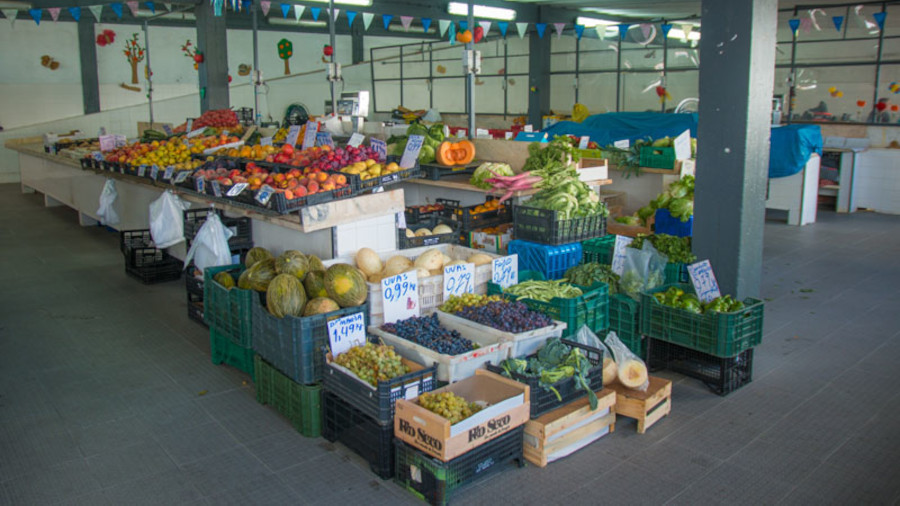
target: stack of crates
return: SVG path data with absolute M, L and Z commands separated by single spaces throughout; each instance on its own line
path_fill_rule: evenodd
M 224 286 L 214 279 L 219 274 L 226 271 L 236 283 L 244 269 L 242 263 L 224 266 L 205 268 L 203 287 L 204 296 L 203 301 L 204 306 L 203 317 L 210 330 L 210 340 L 211 356 L 213 364 L 225 364 L 245 372 L 254 378 L 254 355 L 252 345 L 252 306 L 260 304 L 260 294 L 253 290 Z
M 518 254 L 518 266 L 520 271 L 526 270 L 540 272 L 547 280 L 555 280 L 563 278 L 567 270 L 581 263 L 583 255 L 582 244 L 578 242 L 554 246 L 516 239 L 509 242 L 508 247 L 508 255 Z
M 120 249 L 124 256 L 126 274 L 146 284 L 154 284 L 176 280 L 180 277 L 182 265 L 180 260 L 170 255 L 162 249 L 156 248 L 149 229 L 120 231 Z
M 511 207 L 510 203 L 495 205 L 498 197 L 492 196 L 487 196 L 484 204 L 464 206 L 457 200 L 437 198 L 437 203 L 443 206 L 442 215 L 457 224 L 459 228 L 458 234 L 461 245 L 475 249 L 482 249 L 489 253 L 504 254 L 508 243 L 511 236 L 508 229 L 512 221 Z

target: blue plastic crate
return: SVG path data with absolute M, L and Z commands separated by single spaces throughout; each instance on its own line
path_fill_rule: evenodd
M 667 209 L 657 209 L 655 216 L 655 234 L 666 234 L 681 237 L 688 237 L 692 236 L 693 215 L 686 222 L 682 222 L 679 218 L 674 218 Z
M 508 245 L 508 254 L 518 254 L 518 266 L 520 271 L 527 270 L 536 271 L 542 273 L 545 279 L 561 279 L 568 269 L 581 263 L 582 257 L 582 244 L 578 242 L 556 246 L 545 245 L 522 240 L 511 240 Z

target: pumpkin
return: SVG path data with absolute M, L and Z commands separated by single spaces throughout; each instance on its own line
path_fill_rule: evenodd
M 307 297 L 302 284 L 298 278 L 294 275 L 285 273 L 275 276 L 268 285 L 266 292 L 266 303 L 268 311 L 274 316 L 280 318 L 287 316 L 301 316 L 307 301 Z
M 303 313 L 304 317 L 327 313 L 339 310 L 340 306 L 333 300 L 326 297 L 317 297 L 308 302 Z
M 436 156 L 436 160 L 438 164 L 449 166 L 464 165 L 471 163 L 474 159 L 475 155 L 475 146 L 470 140 L 462 140 L 454 143 L 447 141 L 442 142 L 437 151 Z
M 323 297 L 327 297 L 327 292 L 324 284 L 325 270 L 313 270 L 308 273 L 304 281 L 304 287 L 308 296 L 312 298 Z
M 275 268 L 277 274 L 292 274 L 300 280 L 304 279 L 309 269 L 309 262 L 306 256 L 299 251 L 293 250 L 287 250 L 275 260 Z
M 361 305 L 365 302 L 368 294 L 368 287 L 363 273 L 352 265 L 341 263 L 330 266 L 325 274 L 324 282 L 328 297 L 332 299 L 342 307 L 352 307 Z
M 233 288 L 235 285 L 235 281 L 229 272 L 225 271 L 221 271 L 214 276 L 213 280 L 223 286 L 224 288 L 229 289 Z
M 255 264 L 261 260 L 270 259 L 275 257 L 268 251 L 264 248 L 260 247 L 252 247 L 247 253 L 245 260 L 245 267 L 249 269 Z
M 262 292 L 266 291 L 270 282 L 277 274 L 275 270 L 275 258 L 271 258 L 257 262 L 245 272 L 250 289 Z

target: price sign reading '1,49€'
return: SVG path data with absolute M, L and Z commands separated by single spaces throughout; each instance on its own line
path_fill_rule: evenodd
M 512 255 L 492 260 L 492 282 L 504 289 L 518 283 L 518 254 Z
M 443 300 L 448 300 L 450 296 L 459 296 L 466 293 L 474 293 L 474 279 L 475 267 L 473 263 L 451 265 L 444 267 L 443 280 Z
M 410 271 L 388 278 L 383 279 L 381 283 L 384 311 L 384 323 L 391 323 L 411 317 L 419 315 L 419 302 L 417 272 Z
M 352 347 L 364 345 L 366 341 L 365 319 L 363 312 L 359 312 L 334 320 L 328 321 L 327 327 L 332 355 L 336 357 L 347 351 Z

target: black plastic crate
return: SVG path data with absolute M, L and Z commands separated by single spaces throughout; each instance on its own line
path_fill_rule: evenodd
M 230 218 L 232 217 L 224 217 L 222 211 L 218 209 L 208 208 L 201 209 L 192 209 L 184 211 L 184 236 L 189 246 L 211 212 L 218 214 L 224 226 L 232 231 L 234 235 L 228 240 L 229 247 L 232 251 L 244 249 L 248 249 L 253 247 L 252 233 L 252 220 L 248 217 Z
M 434 216 L 442 216 L 444 208 L 443 204 L 439 204 L 430 204 L 436 208 L 431 211 L 424 211 L 421 209 L 425 206 L 410 206 L 405 208 L 405 217 L 407 224 L 418 224 L 419 222 L 427 220 Z
M 209 326 L 204 322 L 203 312 L 203 298 L 202 294 L 199 296 L 188 291 L 187 296 L 187 312 L 188 318 L 192 320 L 206 328 Z
M 443 215 L 451 219 L 460 223 L 463 231 L 469 231 L 480 228 L 495 226 L 512 222 L 512 214 L 509 205 L 502 204 L 498 209 L 472 214 L 479 205 L 467 206 L 461 206 L 461 202 L 457 200 L 437 198 L 436 203 L 444 205 Z M 493 201 L 499 199 L 497 197 L 489 196 L 485 198 L 485 202 Z
M 125 270 L 127 274 L 139 280 L 145 284 L 154 284 L 176 280 L 180 278 L 183 267 L 183 262 L 160 249 L 154 247 L 152 241 L 149 230 L 120 231 L 120 247 L 125 258 Z
M 748 349 L 734 357 L 724 358 L 718 357 L 664 341 L 650 338 L 647 343 L 648 366 L 652 371 L 665 369 L 683 374 L 690 377 L 701 380 L 710 390 L 719 395 L 724 396 L 752 382 L 753 349 Z
M 322 435 L 328 441 L 341 443 L 365 459 L 369 463 L 371 471 L 384 480 L 392 478 L 394 474 L 394 449 L 393 442 L 394 438 L 393 425 L 380 425 L 375 421 L 336 396 L 326 391 L 323 396 L 323 412 Z
M 531 418 L 536 418 L 545 413 L 579 399 L 587 394 L 586 391 L 578 389 L 574 377 L 566 378 L 552 385 L 559 393 L 561 401 L 553 391 L 543 389 L 538 378 L 524 376 L 513 372 L 512 379 L 530 386 Z M 592 365 L 587 380 L 592 390 L 596 392 L 602 390 L 603 386 L 602 380 L 603 360 L 603 350 L 564 339 L 561 341 L 570 346 L 581 349 Z M 486 368 L 492 372 L 503 375 L 505 370 L 500 366 L 488 363 Z M 529 359 L 536 356 L 535 354 L 525 358 Z
M 524 426 L 520 426 L 507 433 L 473 449 L 466 453 L 447 462 L 441 461 L 411 447 L 395 438 L 395 482 L 417 496 L 433 505 L 446 505 L 463 488 L 469 486 L 502 470 L 510 463 L 516 461 L 519 467 L 524 466 L 523 446 L 524 442 Z
M 481 165 L 481 162 L 473 162 L 465 165 L 451 166 L 445 166 L 433 163 L 421 164 L 422 172 L 421 178 L 433 180 L 439 180 L 443 177 L 457 175 L 470 175 L 474 173 L 477 168 Z
M 188 294 L 198 295 L 202 303 L 203 291 L 203 274 L 192 262 L 185 271 L 185 280 L 186 290 Z
M 380 425 L 393 425 L 395 403 L 398 398 L 411 399 L 422 393 L 429 392 L 436 388 L 436 376 L 437 365 L 433 364 L 418 371 L 414 371 L 387 381 L 380 381 L 375 389 L 370 388 L 357 377 L 352 377 L 344 371 L 332 364 L 328 364 L 323 375 L 323 386 L 326 392 L 339 396 L 343 400 L 362 412 L 366 416 L 374 420 Z
M 516 238 L 543 244 L 559 245 L 586 240 L 606 235 L 606 216 L 597 215 L 580 218 L 562 219 L 558 211 L 518 205 L 513 208 L 513 219 Z
M 389 174 L 363 180 L 359 175 L 353 174 L 344 174 L 353 189 L 355 194 L 371 191 L 381 186 L 385 186 L 398 183 L 405 180 L 419 178 L 421 174 L 421 169 L 418 160 L 412 168 L 405 169 Z M 387 157 L 385 164 L 392 162 L 399 163 L 400 157 L 391 155 Z
M 398 243 L 399 249 L 405 249 L 428 246 L 433 246 L 439 244 L 458 244 L 460 232 L 460 224 L 447 218 L 433 216 L 425 220 L 414 224 L 407 223 L 407 228 L 398 228 Z M 410 229 L 414 232 L 419 229 L 424 228 L 433 229 L 440 224 L 445 224 L 451 228 L 451 232 L 443 234 L 414 237 L 406 237 L 406 230 Z

